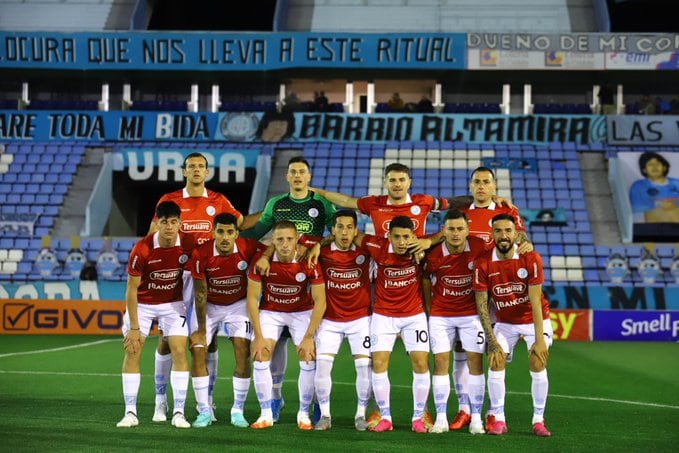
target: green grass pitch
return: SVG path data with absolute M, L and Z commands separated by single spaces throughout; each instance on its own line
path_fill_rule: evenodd
M 155 424 L 150 421 L 153 410 L 153 350 L 156 338 L 149 339 L 142 358 L 142 381 L 138 406 L 140 427 L 120 430 L 114 426 L 123 414 L 120 370 L 123 354 L 121 337 L 61 336 L 2 336 L 0 342 L 0 450 L 8 452 L 32 451 L 65 452 L 143 451 L 148 452 L 262 451 L 383 452 L 415 451 L 552 452 L 679 452 L 679 343 L 558 342 L 553 346 L 549 365 L 550 391 L 546 415 L 547 424 L 554 436 L 550 438 L 536 438 L 531 431 L 532 408 L 527 360 L 523 343 L 517 347 L 514 362 L 508 365 L 506 409 L 509 432 L 506 436 L 473 436 L 466 431 L 438 434 L 416 434 L 410 431 L 410 417 L 412 412 L 411 369 L 407 356 L 399 342 L 393 354 L 390 372 L 392 386 L 391 400 L 395 431 L 384 433 L 358 432 L 353 428 L 355 397 L 353 361 L 345 344 L 335 363 L 332 398 L 333 428 L 322 432 L 302 432 L 296 427 L 297 393 L 296 381 L 298 366 L 292 359 L 283 385 L 286 404 L 279 423 L 270 429 L 261 431 L 234 428 L 228 423 L 231 400 L 232 349 L 227 339 L 220 339 L 220 375 L 215 393 L 218 422 L 205 429 L 178 430 L 167 424 Z M 260 413 L 252 386 L 246 404 L 246 417 L 252 423 Z M 195 402 L 190 387 L 186 413 L 191 422 L 195 417 Z M 450 421 L 457 409 L 456 399 L 451 395 L 448 412 Z

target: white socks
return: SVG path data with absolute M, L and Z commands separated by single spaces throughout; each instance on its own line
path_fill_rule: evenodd
M 170 374 L 170 380 L 172 388 L 174 404 L 173 413 L 179 412 L 184 413 L 184 410 L 189 383 L 189 371 L 176 371 L 172 370 Z
M 531 390 L 534 409 L 532 424 L 539 423 L 544 421 L 544 414 L 548 392 L 549 385 L 547 373 L 546 369 L 539 372 L 530 372 L 532 383 Z
M 156 404 L 167 402 L 167 387 L 172 366 L 172 358 L 171 354 L 164 355 L 160 355 L 156 349 L 155 354 L 155 372 L 154 376 L 156 397 L 155 400 Z
M 451 388 L 450 385 L 450 379 L 448 375 L 433 375 L 432 382 L 432 387 L 437 416 L 436 417 L 436 423 L 441 425 L 443 424 L 447 424 L 447 403 L 450 393 Z
M 453 356 L 453 378 L 459 405 L 458 411 L 465 411 L 466 413 L 470 413 L 470 403 L 468 391 L 468 386 L 469 370 L 468 368 L 466 352 L 458 352 L 454 351 Z
M 505 421 L 504 405 L 506 389 L 505 388 L 505 370 L 499 371 L 488 370 L 488 391 L 491 409 L 492 409 L 497 421 Z
M 414 406 L 412 419 L 415 420 L 422 418 L 426 409 L 427 400 L 431 386 L 431 377 L 429 371 L 422 373 L 417 373 L 413 372 L 413 382 L 412 387 Z
M 136 407 L 138 393 L 140 385 L 141 375 L 140 373 L 122 373 L 122 383 L 125 406 L 125 413 L 130 412 L 137 414 L 137 405 Z

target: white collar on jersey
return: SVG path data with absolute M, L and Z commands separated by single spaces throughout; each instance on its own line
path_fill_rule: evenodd
M 217 256 L 220 255 L 219 250 L 218 252 L 216 241 L 213 244 L 213 256 Z M 238 250 L 237 243 L 234 242 L 234 248 L 232 252 L 232 254 L 234 254 L 238 253 Z
M 331 251 L 345 251 L 340 249 L 339 248 L 334 241 L 330 244 L 330 247 Z M 349 250 L 355 250 L 356 248 L 355 244 L 352 243 Z
M 514 253 L 511 259 L 519 259 L 520 256 L 517 250 L 518 246 L 514 243 L 513 250 L 514 248 Z M 501 260 L 497 255 L 497 247 L 493 249 L 492 257 L 492 261 L 501 261 Z
M 274 252 L 274 254 L 271 261 L 280 261 L 280 259 L 278 257 L 277 252 Z M 297 253 L 295 253 L 295 255 L 293 259 L 290 263 L 296 263 L 298 262 L 296 258 L 297 258 Z
M 444 239 L 444 241 L 441 245 L 444 257 L 447 256 L 451 255 L 451 252 L 449 252 Z M 468 252 L 472 249 L 470 249 L 470 245 L 468 239 L 467 241 L 466 239 L 465 244 L 464 252 Z
M 408 204 L 412 203 L 412 200 L 409 193 L 407 193 L 406 196 L 406 203 L 402 203 L 404 204 Z M 388 196 L 387 199 L 387 205 L 392 205 L 391 201 Z
M 158 248 L 160 247 L 159 240 L 159 233 L 158 231 L 154 233 L 153 238 L 153 246 L 154 248 Z M 181 244 L 180 239 L 178 234 L 175 245 L 176 246 L 180 246 Z
M 469 208 L 470 210 L 477 209 L 482 209 L 495 210 L 497 206 L 495 202 L 494 201 L 490 201 L 492 202 L 485 208 L 477 208 L 475 204 L 473 203 L 471 204 Z
M 183 198 L 191 198 L 185 186 L 182 190 L 183 190 Z M 206 188 L 205 187 L 202 196 L 202 197 L 207 198 L 208 198 L 208 193 Z

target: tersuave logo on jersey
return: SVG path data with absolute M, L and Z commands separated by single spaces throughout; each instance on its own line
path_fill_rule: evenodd
M 152 272 L 150 275 L 151 280 L 157 280 L 168 281 L 175 280 L 179 277 L 181 270 L 179 269 L 169 269 L 167 270 L 161 270 Z
M 267 288 L 270 293 L 280 295 L 292 295 L 296 294 L 300 292 L 300 287 L 296 286 L 285 285 L 271 284 L 267 284 Z
M 339 270 L 332 268 L 327 268 L 326 272 L 329 277 L 335 279 L 358 279 L 361 277 L 362 273 L 361 269 Z
M 472 284 L 472 276 L 470 275 L 468 276 L 443 276 L 441 279 L 445 286 L 466 286 Z
M 205 232 L 212 232 L 212 225 L 209 221 L 205 221 L 197 220 L 195 221 L 187 220 L 182 222 L 181 227 L 181 231 L 186 233 Z
M 225 277 L 215 278 L 210 278 L 209 283 L 210 281 L 210 286 L 232 286 L 241 285 L 242 280 L 241 276 L 229 276 Z
M 493 286 L 493 294 L 497 296 L 503 296 L 514 293 L 522 293 L 526 291 L 526 285 L 522 282 L 509 282 L 509 283 Z

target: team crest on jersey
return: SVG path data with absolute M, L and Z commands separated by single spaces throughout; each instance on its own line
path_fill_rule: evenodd
M 238 269 L 242 271 L 246 269 L 247 267 L 247 262 L 243 260 L 242 260 L 238 262 L 237 267 Z
M 418 215 L 421 213 L 421 209 L 420 206 L 415 205 L 410 208 L 410 212 L 414 215 Z
M 358 255 L 355 260 L 356 264 L 361 265 L 365 262 L 365 256 L 363 255 Z
M 522 279 L 527 277 L 528 276 L 528 272 L 527 269 L 523 268 L 519 268 L 517 272 L 517 276 Z
M 304 273 L 300 272 L 295 275 L 295 279 L 297 282 L 301 282 L 305 281 L 306 277 L 306 276 Z
M 215 207 L 210 205 L 206 209 L 206 213 L 211 216 L 214 216 L 216 212 L 216 211 Z
M 182 254 L 179 258 L 179 263 L 183 265 L 183 264 L 187 263 L 189 258 L 187 254 Z
M 310 208 L 308 211 L 308 215 L 312 218 L 314 218 L 318 217 L 319 213 L 318 209 L 314 208 Z
M 472 261 L 468 263 L 468 268 L 469 270 L 473 270 L 474 268 L 474 262 Z

